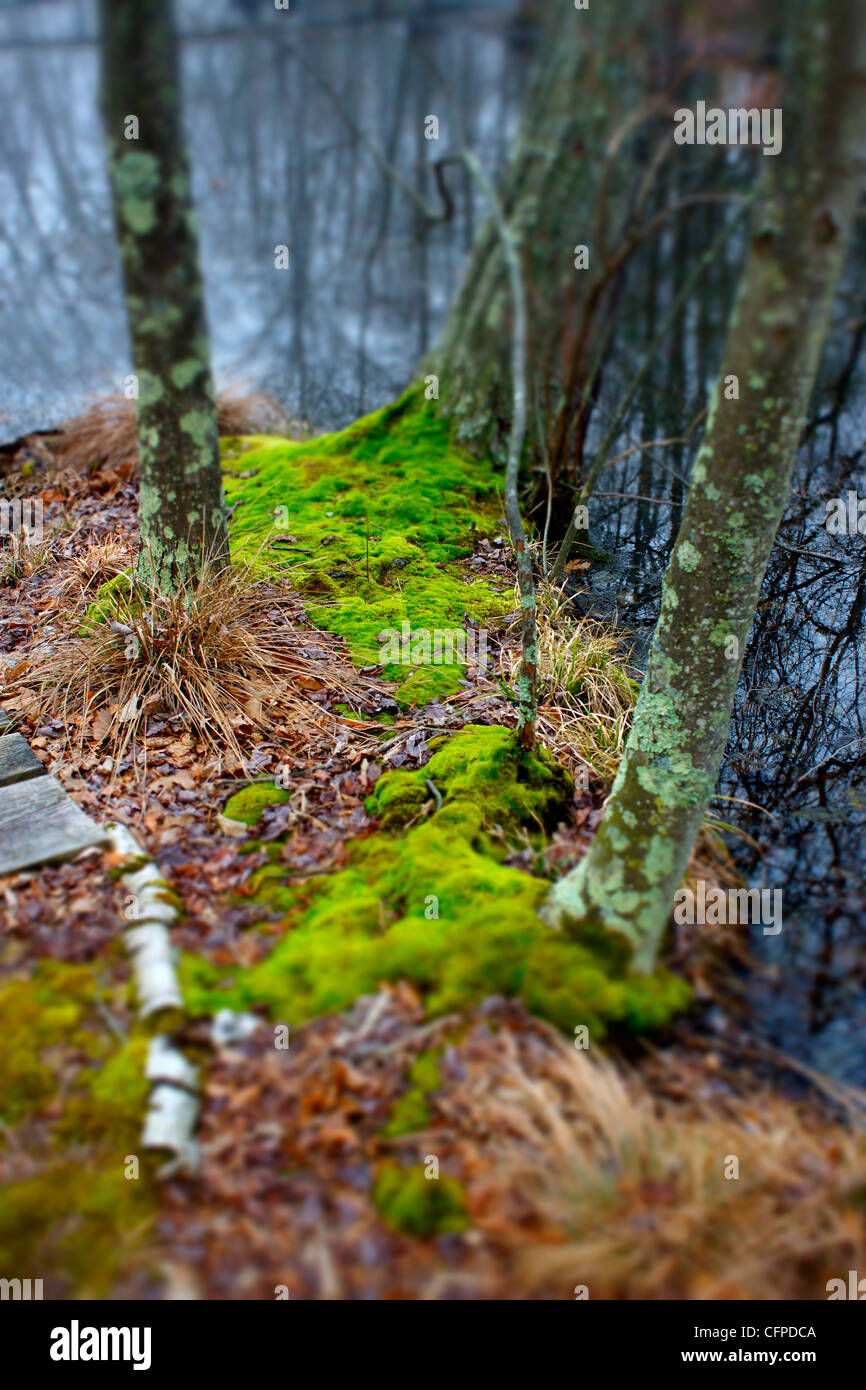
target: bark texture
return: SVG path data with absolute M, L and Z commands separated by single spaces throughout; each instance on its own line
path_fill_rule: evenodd
M 553 27 L 529 93 L 526 110 L 498 191 L 503 214 L 518 243 L 528 295 L 527 400 L 549 402 L 552 415 L 558 411 L 560 391 L 577 400 L 584 381 L 567 379 L 590 325 L 582 309 L 602 280 L 606 258 L 618 232 L 633 169 L 630 161 L 616 155 L 641 96 L 646 64 L 643 27 L 647 8 L 642 2 L 631 7 L 629 31 L 625 36 L 616 6 L 602 3 L 582 12 L 564 5 L 549 6 Z M 441 410 L 454 420 L 458 438 L 473 448 L 505 459 L 512 413 L 509 364 L 513 310 L 505 252 L 493 215 L 482 224 L 430 367 L 440 378 Z M 575 269 L 575 245 L 590 247 L 590 269 Z
M 200 572 L 205 557 L 217 566 L 228 562 L 228 543 L 220 470 L 217 422 L 195 226 L 181 116 L 178 50 L 169 0 L 100 0 L 101 42 L 101 94 L 109 172 L 125 288 L 134 370 L 138 378 L 138 437 L 140 468 L 140 546 L 137 576 L 144 582 L 155 582 L 163 592 L 173 592 Z
M 752 223 L 749 251 L 678 538 L 665 577 L 660 616 L 625 755 L 595 841 L 585 859 L 552 889 L 544 915 L 554 925 L 600 924 L 623 934 L 632 943 L 635 965 L 651 967 L 716 780 L 725 745 L 738 676 L 773 541 L 788 495 L 793 468 L 860 188 L 859 149 L 866 109 L 864 0 L 803 0 L 793 8 L 783 96 L 784 142 L 780 155 L 763 159 L 763 184 Z M 724 399 L 723 379 L 732 373 L 739 377 L 740 400 Z

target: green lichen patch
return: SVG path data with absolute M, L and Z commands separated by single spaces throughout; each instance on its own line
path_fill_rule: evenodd
M 232 553 L 288 577 L 304 597 L 313 623 L 344 637 L 353 660 L 364 667 L 385 660 L 384 677 L 399 684 L 398 701 L 406 708 L 456 691 L 463 669 L 458 663 L 425 664 L 388 659 L 380 632 L 400 633 L 405 620 L 413 631 L 460 630 L 465 616 L 482 621 L 506 614 L 514 606 L 511 590 L 501 593 L 482 580 L 468 582 L 458 562 L 473 551 L 473 535 L 495 531 L 500 513 L 493 465 L 471 457 L 452 443 L 451 428 L 414 389 L 393 404 L 333 435 L 300 442 L 254 437 L 240 456 L 229 440 L 224 455 L 226 497 L 233 508 Z
M 427 1178 L 422 1166 L 404 1167 L 387 1163 L 380 1172 L 374 1187 L 373 1198 L 375 1206 L 386 1223 L 398 1232 L 424 1239 L 443 1234 L 464 1231 L 469 1223 L 465 1191 L 457 1180 L 445 1176 Z
M 298 1025 L 315 1016 L 345 1009 L 358 997 L 375 991 L 383 981 L 409 980 L 423 996 L 430 1016 L 470 1007 L 494 993 L 521 997 L 530 1010 L 571 1032 L 577 1023 L 588 1024 L 599 1039 L 612 1024 L 640 1030 L 661 1025 L 688 1002 L 686 983 L 662 971 L 652 976 L 632 975 L 626 944 L 600 930 L 577 940 L 547 927 L 537 914 L 549 884 L 505 863 L 509 838 L 519 831 L 538 834 L 563 814 L 567 777 L 546 755 L 524 759 L 512 732 L 496 727 L 469 726 L 434 750 L 433 758 L 419 771 L 396 771 L 381 778 L 368 805 L 382 820 L 382 829 L 350 846 L 346 868 L 303 885 L 285 886 L 283 865 L 273 864 L 261 872 L 260 891 L 263 906 L 278 904 L 285 914 L 285 932 L 268 958 L 248 969 L 221 969 L 196 956 L 184 958 L 184 996 L 193 1012 L 210 1012 L 222 1005 L 240 1008 L 268 1004 L 273 1018 Z M 442 799 L 441 807 L 425 785 L 429 779 Z

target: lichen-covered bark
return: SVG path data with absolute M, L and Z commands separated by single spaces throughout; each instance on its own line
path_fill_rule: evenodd
M 603 271 L 605 233 L 618 225 L 631 170 L 628 160 L 612 161 L 605 184 L 606 151 L 611 135 L 638 104 L 646 51 L 642 31 L 646 10 L 643 0 L 629 6 L 629 35 L 624 35 L 618 6 L 603 3 L 580 11 L 562 3 L 550 6 L 554 30 L 529 93 L 527 106 L 499 191 L 503 212 L 519 243 L 528 300 L 528 401 L 554 397 L 576 348 L 570 336 L 581 318 L 581 308 Z M 477 450 L 505 458 L 512 408 L 508 362 L 513 312 L 505 255 L 494 217 L 489 215 L 478 233 L 462 282 L 433 355 L 431 369 L 439 376 L 441 409 L 454 422 L 458 439 Z M 575 269 L 575 245 L 590 247 L 590 269 Z
M 763 184 L 753 222 L 748 256 L 679 534 L 665 578 L 660 616 L 626 751 L 594 844 L 579 865 L 553 888 L 544 913 L 551 924 L 603 924 L 631 940 L 636 965 L 652 964 L 716 779 L 727 736 L 736 684 L 770 551 L 787 498 L 799 439 L 818 365 L 859 190 L 859 143 L 866 113 L 863 0 L 804 0 L 793 9 L 784 95 L 784 148 L 779 156 L 764 161 Z M 725 400 L 722 382 L 730 373 L 739 376 L 740 400 Z
M 137 574 L 145 583 L 154 580 L 163 593 L 175 590 L 200 571 L 205 556 L 217 566 L 228 561 L 226 520 L 222 494 L 216 413 L 194 219 L 180 110 L 178 53 L 169 0 L 100 0 L 102 62 L 101 91 L 109 171 L 132 343 L 133 366 L 139 382 L 138 433 L 140 468 L 140 548 Z M 136 131 L 128 117 L 138 118 L 137 138 L 126 138 Z

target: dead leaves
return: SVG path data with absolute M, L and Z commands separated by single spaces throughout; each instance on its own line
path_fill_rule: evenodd
M 108 736 L 113 726 L 116 711 L 112 709 L 101 709 L 95 715 L 91 723 L 91 738 L 98 743 L 103 742 Z

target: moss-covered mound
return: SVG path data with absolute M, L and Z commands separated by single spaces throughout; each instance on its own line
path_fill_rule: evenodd
M 561 816 L 572 785 L 566 772 L 542 749 L 528 756 L 518 747 L 512 731 L 502 727 L 468 725 L 455 736 L 435 739 L 429 744 L 434 756 L 421 769 L 392 771 L 379 779 L 366 808 L 381 821 L 383 829 L 402 827 L 415 818 L 425 802 L 438 793 L 442 800 L 436 825 L 474 842 L 493 829 L 513 835 L 521 826 L 553 828 Z
M 577 1024 L 588 1024 L 597 1040 L 612 1023 L 639 1030 L 662 1024 L 688 1002 L 688 986 L 665 971 L 649 977 L 631 974 L 626 944 L 601 932 L 578 942 L 543 925 L 537 914 L 548 883 L 504 863 L 510 839 L 554 824 L 563 813 L 569 779 L 543 752 L 526 758 L 509 729 L 470 725 L 437 747 L 427 766 L 417 771 L 396 770 L 381 777 L 367 805 L 388 827 L 351 846 L 348 867 L 299 887 L 285 887 L 277 863 L 262 872 L 261 899 L 286 907 L 285 932 L 267 960 L 246 970 L 222 971 L 197 957 L 184 960 L 186 998 L 195 1011 L 208 1012 L 226 1003 L 240 1008 L 266 1002 L 274 1018 L 297 1026 L 313 1016 L 340 1011 L 384 981 L 409 980 L 421 991 L 432 1016 L 470 1006 L 495 993 L 522 997 L 530 1010 L 571 1032 Z
M 482 621 L 513 608 L 512 591 L 498 593 L 484 581 L 467 582 L 457 562 L 473 551 L 473 534 L 494 531 L 499 513 L 494 469 L 489 462 L 472 458 L 452 444 L 450 426 L 436 416 L 434 407 L 416 390 L 338 433 L 301 443 L 256 436 L 240 454 L 235 440 L 225 443 L 226 496 L 233 509 L 232 536 L 234 558 L 254 559 L 288 576 L 305 598 L 312 622 L 345 638 L 353 661 L 362 666 L 377 663 L 383 654 L 382 631 L 400 632 L 405 621 L 413 632 L 460 630 L 465 616 Z M 386 660 L 384 676 L 399 683 L 398 701 L 407 707 L 456 691 L 464 668 L 453 662 L 417 664 Z
M 255 825 L 261 818 L 265 809 L 270 805 L 286 803 L 290 798 L 290 793 L 286 790 L 276 786 L 271 782 L 252 783 L 242 788 L 228 799 L 223 811 L 224 817 L 242 823 L 249 827 Z

